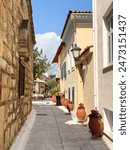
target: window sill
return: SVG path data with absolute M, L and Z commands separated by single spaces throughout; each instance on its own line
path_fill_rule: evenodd
M 104 68 L 103 69 L 103 73 L 106 73 L 112 70 L 113 70 L 113 64 L 112 64 Z

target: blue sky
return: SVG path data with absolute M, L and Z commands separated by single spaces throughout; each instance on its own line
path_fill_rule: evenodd
M 66 18 L 67 15 L 69 10 L 92 10 L 92 0 L 32 0 L 33 12 L 33 16 L 35 31 L 35 33 L 39 33 L 54 32 L 58 35 L 60 35 L 62 31 L 62 29 L 64 25 Z
M 43 49 L 43 55 L 46 55 L 48 59 L 50 62 L 52 61 L 61 41 L 60 36 L 66 20 L 67 15 L 70 9 L 71 10 L 92 10 L 92 0 L 32 0 L 33 16 L 34 26 L 36 42 L 36 47 L 40 48 L 38 49 Z M 49 71 L 50 74 L 56 74 L 57 70 L 57 68 L 56 64 L 52 64 L 52 68 Z

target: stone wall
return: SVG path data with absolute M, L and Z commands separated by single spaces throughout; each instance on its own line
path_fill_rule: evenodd
M 32 95 L 33 77 L 33 46 L 35 43 L 34 31 L 33 27 L 32 16 L 31 0 L 0 0 L 0 150 L 8 150 L 11 144 L 21 128 L 31 110 L 32 106 L 31 99 Z M 21 62 L 25 68 L 24 89 L 24 95 L 19 95 L 20 86 L 19 85 L 21 78 L 19 78 L 19 62 Z

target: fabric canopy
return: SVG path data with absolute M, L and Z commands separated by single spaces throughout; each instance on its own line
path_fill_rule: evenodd
M 45 83 L 45 81 L 38 78 L 35 80 L 33 81 L 36 83 Z

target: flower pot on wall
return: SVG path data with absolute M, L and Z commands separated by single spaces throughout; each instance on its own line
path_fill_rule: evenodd
M 103 134 L 103 123 L 100 119 L 96 118 L 91 118 L 89 121 L 89 125 L 88 123 L 89 127 L 89 128 L 91 132 L 92 136 L 99 137 L 101 137 Z
M 78 108 L 76 113 L 78 121 L 80 122 L 84 122 L 86 118 L 86 113 L 85 108 Z
M 67 105 L 69 101 L 68 99 L 65 99 L 63 104 L 67 109 Z
M 65 98 L 64 97 L 60 99 L 60 101 L 61 105 L 65 106 L 64 105 Z
M 97 108 L 94 109 L 90 111 L 92 112 L 88 115 L 89 119 L 89 123 L 88 123 L 90 131 L 91 131 L 92 135 L 93 136 L 97 137 L 101 137 L 103 134 L 103 127 L 102 116 L 97 109 Z
M 83 103 L 80 103 L 78 108 L 77 109 L 76 115 L 77 115 L 78 122 L 82 122 L 86 121 L 86 113 L 85 108 Z

